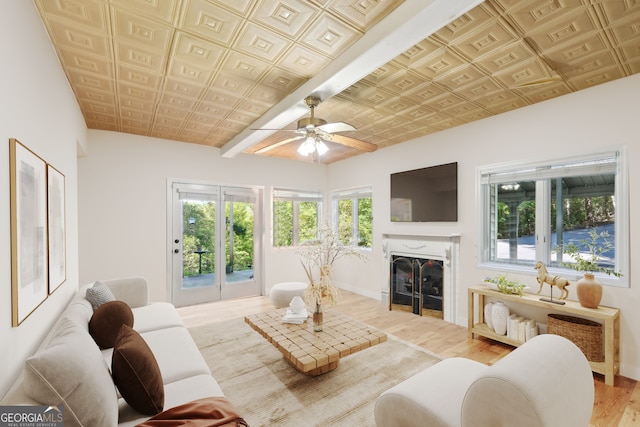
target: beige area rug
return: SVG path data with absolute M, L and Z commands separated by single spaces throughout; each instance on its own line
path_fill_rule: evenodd
M 246 324 L 242 318 L 195 327 L 190 331 L 225 395 L 236 407 L 251 427 L 272 427 L 355 426 L 360 427 L 375 426 L 373 411 L 376 399 L 384 391 L 414 374 L 440 361 L 439 357 L 414 345 L 389 336 L 387 341 L 341 359 L 338 367 L 334 371 L 315 377 L 310 377 L 298 372 L 286 362 L 279 351 Z

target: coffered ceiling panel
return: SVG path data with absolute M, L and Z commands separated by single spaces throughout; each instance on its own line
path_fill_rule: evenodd
M 287 2 L 283 2 L 279 0 L 265 0 L 258 5 L 252 15 L 252 18 L 258 23 L 277 33 L 279 33 L 286 37 L 293 39 L 297 38 L 301 33 L 320 13 L 320 8 L 314 6 L 307 1 L 293 0 Z
M 357 129 L 344 135 L 382 148 L 640 72 L 640 2 L 631 0 L 468 0 L 467 11 L 448 15 L 457 17 L 398 49 L 386 40 L 408 21 L 397 18 L 428 11 L 430 2 L 450 6 L 446 1 L 390 0 L 171 0 L 152 2 L 141 0 L 34 0 L 89 128 L 110 130 L 207 145 L 224 148 L 245 138 L 253 140 L 243 152 L 252 153 L 296 135 L 297 118 L 276 127 L 289 132 L 255 130 L 255 122 L 271 123 L 272 118 L 295 108 L 295 118 L 309 116 L 309 110 L 298 106 L 308 94 L 324 98 L 313 113 L 328 122 L 347 122 Z M 317 160 L 328 163 L 364 153 L 355 148 L 329 141 L 330 153 Z M 259 155 L 305 160 L 296 151 L 300 141 L 280 145 Z M 354 73 L 352 63 L 363 69 Z M 366 45 L 374 53 L 367 57 Z

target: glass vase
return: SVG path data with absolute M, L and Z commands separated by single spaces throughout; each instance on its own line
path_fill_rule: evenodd
M 321 304 L 315 304 L 315 309 L 313 313 L 313 329 L 315 332 L 319 332 L 323 330 L 323 313 Z

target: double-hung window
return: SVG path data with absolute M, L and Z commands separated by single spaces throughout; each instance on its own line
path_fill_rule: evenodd
M 598 244 L 611 246 L 601 254 L 597 264 L 623 274 L 619 277 L 603 275 L 598 279 L 604 284 L 628 286 L 628 262 L 629 232 L 627 176 L 623 148 L 614 151 L 582 155 L 566 159 L 480 167 L 478 171 L 478 179 L 481 211 L 479 228 L 481 241 L 477 248 L 481 267 L 533 274 L 533 265 L 540 260 L 547 266 L 557 270 L 557 274 L 572 275 L 566 264 L 573 261 L 566 253 L 567 246 L 573 243 L 579 248 L 581 257 L 590 257 L 588 248 L 584 244 L 594 235 L 598 235 Z
M 308 240 L 315 240 L 317 236 L 318 225 L 321 217 L 323 196 L 322 193 L 313 191 L 304 191 L 274 188 L 272 193 L 273 207 L 273 232 L 272 239 L 274 247 L 289 247 L 296 246 Z
M 332 205 L 334 224 L 334 229 L 337 230 L 340 240 L 344 244 L 353 244 L 365 248 L 371 248 L 372 242 L 372 190 L 370 187 L 340 191 L 332 192 Z

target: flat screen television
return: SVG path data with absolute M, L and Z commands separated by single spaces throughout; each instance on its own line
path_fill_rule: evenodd
M 392 173 L 390 178 L 391 210 L 391 222 L 442 222 L 457 221 L 458 217 L 457 200 L 457 162 L 400 172 Z

